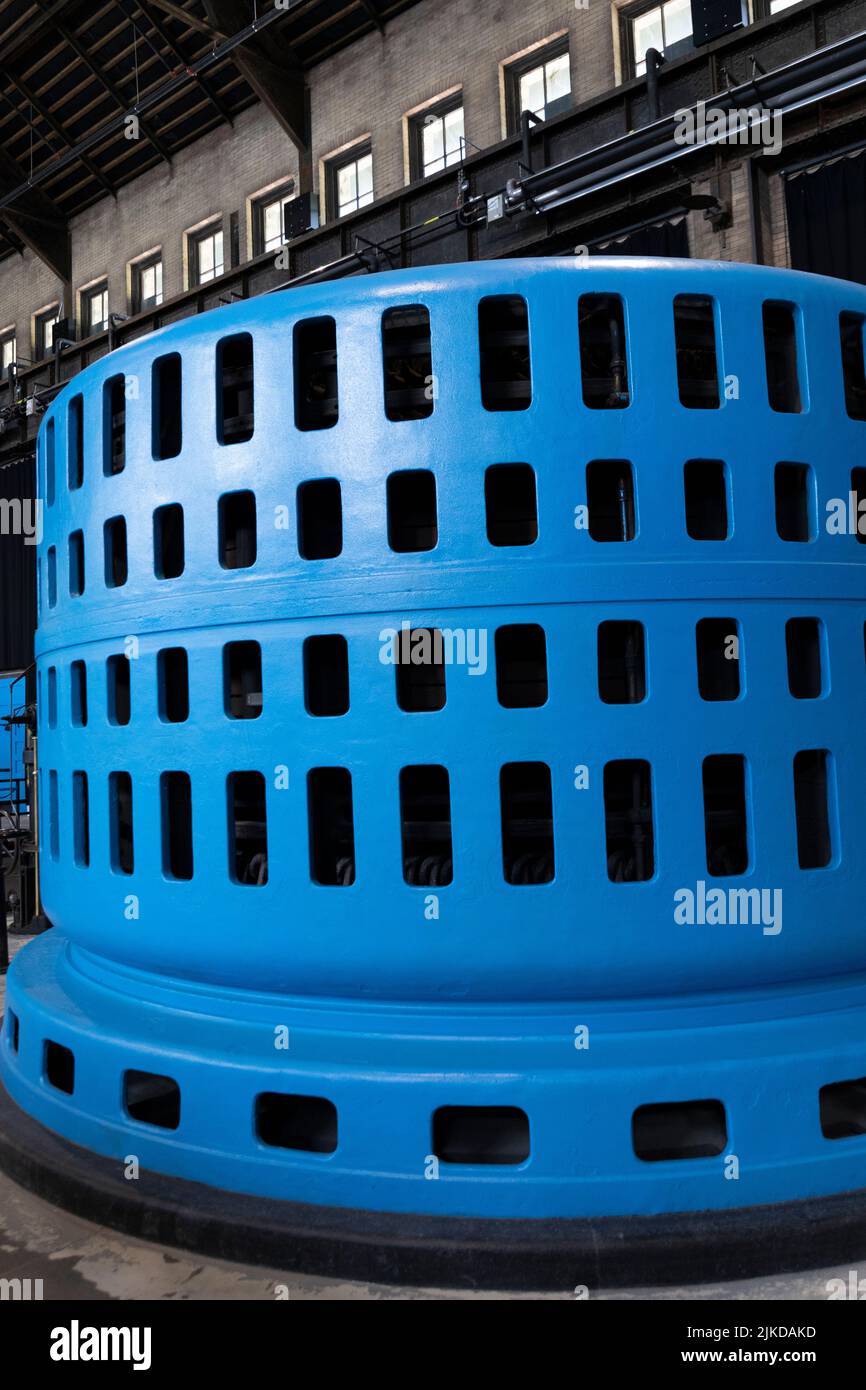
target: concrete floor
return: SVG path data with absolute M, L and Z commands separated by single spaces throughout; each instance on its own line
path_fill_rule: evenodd
M 125 1237 L 46 1204 L 0 1174 L 0 1279 L 42 1279 L 45 1300 L 271 1300 L 288 1296 L 291 1300 L 360 1301 L 381 1300 L 452 1301 L 522 1298 L 571 1299 L 573 1294 L 523 1295 L 415 1289 L 310 1278 L 280 1271 L 199 1258 L 193 1254 Z M 828 1300 L 827 1280 L 838 1278 L 848 1281 L 848 1266 L 798 1275 L 725 1284 L 649 1289 L 636 1288 L 592 1295 L 607 1300 L 652 1300 L 745 1301 L 790 1299 L 799 1301 Z M 10 940 L 12 955 L 27 940 L 14 936 Z M 5 977 L 0 976 L 0 1015 L 4 1007 Z

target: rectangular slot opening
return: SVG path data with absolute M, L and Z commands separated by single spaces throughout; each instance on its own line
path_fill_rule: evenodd
M 162 649 L 158 654 L 157 667 L 158 697 L 159 716 L 163 722 L 176 723 L 186 722 L 189 716 L 189 687 L 187 650 L 181 648 Z
M 107 707 L 108 721 L 113 725 L 124 726 L 129 724 L 131 716 L 131 663 L 125 655 L 114 655 L 107 660 Z
M 89 808 L 89 794 L 87 773 L 83 771 L 74 771 L 73 777 L 73 852 L 75 864 L 80 867 L 88 867 L 90 863 Z
M 350 771 L 340 767 L 321 767 L 308 772 L 308 802 L 311 879 L 318 884 L 328 886 L 351 886 L 355 881 L 355 857 L 352 782 Z
M 812 540 L 815 534 L 814 513 L 814 486 L 812 470 L 809 466 L 795 463 L 778 463 L 775 468 L 774 477 L 776 526 L 779 537 L 785 542 L 807 542 Z
M 864 315 L 845 311 L 840 314 L 840 340 L 846 411 L 850 418 L 866 421 L 866 365 L 864 361 Z
M 329 1101 L 320 1097 L 261 1092 L 256 1098 L 255 1109 L 256 1136 L 264 1145 L 297 1151 L 324 1154 L 336 1152 L 338 1136 L 338 1121 L 336 1107 Z
M 254 386 L 253 339 L 249 333 L 240 333 L 221 340 L 217 346 L 217 436 L 221 445 L 230 445 L 248 441 L 254 434 Z
M 400 792 L 403 870 L 404 881 L 412 886 L 433 887 L 447 886 L 453 879 L 453 861 L 449 773 L 446 768 L 436 765 L 404 767 L 400 773 Z
M 435 1110 L 433 1118 L 433 1152 L 440 1162 L 456 1164 L 495 1165 L 516 1165 L 526 1161 L 530 1154 L 530 1133 L 528 1117 L 524 1111 L 516 1107 L 498 1106 L 446 1106 Z
M 603 702 L 613 704 L 642 702 L 646 695 L 645 637 L 643 624 L 628 620 L 611 620 L 600 623 L 598 630 L 597 647 L 599 696 Z
M 50 546 L 47 552 L 47 575 L 48 597 L 48 606 L 53 609 L 57 603 L 57 562 L 56 547 Z
M 330 428 L 337 424 L 339 414 L 337 349 L 335 320 L 330 316 L 299 321 L 295 326 L 293 336 L 295 422 L 298 429 L 305 431 Z
M 740 754 L 709 755 L 704 759 L 702 771 L 707 868 L 708 873 L 713 876 L 729 876 L 746 873 L 749 863 L 747 820 L 745 760 Z
M 495 633 L 497 692 L 499 703 L 506 708 L 540 707 L 546 703 L 548 696 L 546 637 L 543 628 L 536 624 L 514 624 L 501 627 Z
M 824 750 L 801 750 L 794 757 L 794 778 L 799 868 L 804 869 L 820 869 L 830 865 L 832 851 L 829 808 L 829 777 L 828 770 L 829 754 Z
M 224 648 L 224 706 L 226 715 L 233 719 L 255 719 L 261 716 L 263 709 L 263 689 L 261 648 L 258 642 L 244 641 L 226 644 Z
M 552 793 L 550 769 L 546 764 L 538 762 L 505 763 L 500 772 L 501 820 L 504 876 L 507 883 L 517 886 L 537 886 L 553 881 L 555 869 Z
M 163 873 L 167 878 L 186 881 L 193 878 L 193 861 L 191 779 L 185 771 L 164 772 L 160 779 L 160 787 L 162 818 L 162 857 Z
M 586 479 L 589 535 L 596 542 L 626 542 L 635 538 L 635 516 L 633 472 L 630 462 L 621 460 L 595 460 L 586 465 Z
M 154 513 L 154 571 L 157 578 L 163 580 L 176 578 L 183 574 L 185 565 L 184 516 L 182 507 L 178 504 L 168 504 L 157 509 Z
M 674 320 L 679 397 L 682 405 L 691 409 L 716 409 L 720 404 L 714 310 L 714 302 L 710 297 L 695 295 L 680 295 L 674 298 Z
M 56 493 L 56 439 L 55 420 L 53 416 L 47 422 L 45 428 L 45 471 L 46 504 L 49 508 L 54 505 Z
M 250 886 L 264 886 L 268 881 L 268 852 L 265 778 L 260 772 L 248 771 L 229 774 L 228 780 L 230 877 L 235 884 Z
M 19 1051 L 20 1041 L 20 1026 L 18 1017 L 12 1010 L 7 1007 L 6 1012 L 6 1026 L 7 1038 L 12 1051 L 16 1053 Z
M 768 396 L 771 408 L 776 412 L 795 413 L 800 412 L 802 408 L 797 355 L 797 331 L 794 307 L 790 304 L 767 300 L 763 305 L 763 327 Z
M 858 1079 L 834 1083 L 821 1087 L 819 1093 L 820 1117 L 822 1132 L 825 1138 L 835 1140 L 866 1134 L 866 1077 Z
M 425 469 L 392 472 L 387 481 L 388 540 L 391 550 L 400 553 L 434 550 L 438 542 L 438 531 L 436 481 L 433 473 Z
M 44 1050 L 44 1067 L 45 1077 L 49 1085 L 61 1092 L 71 1095 L 74 1093 L 75 1077 L 75 1060 L 72 1050 L 47 1039 Z
M 49 774 L 49 850 L 51 859 L 56 862 L 59 858 L 60 848 L 59 797 L 58 774 L 53 769 Z
M 51 666 L 48 670 L 48 724 L 49 728 L 56 728 L 57 724 L 57 674 L 56 667 Z
M 714 1100 L 643 1105 L 634 1112 L 632 1124 L 633 1146 L 636 1157 L 647 1162 L 712 1157 L 721 1154 L 727 1145 L 727 1130 L 725 1109 L 721 1102 Z
M 397 701 L 399 708 L 407 712 L 430 712 L 442 709 L 446 702 L 444 647 L 443 635 L 438 629 L 401 629 L 398 641 L 397 661 L 395 666 Z
M 109 775 L 109 809 L 111 866 L 114 872 L 131 876 L 134 870 L 133 799 L 132 779 L 128 772 L 114 772 Z
M 172 353 L 155 359 L 152 366 L 152 455 L 157 460 L 176 457 L 181 453 L 182 443 L 182 360 L 180 354 Z
M 706 618 L 696 623 L 696 642 L 699 697 L 706 701 L 723 701 L 738 699 L 741 689 L 739 652 L 740 648 L 739 624 L 733 618 Z
M 607 866 L 608 878 L 615 883 L 643 882 L 652 878 L 654 871 L 654 835 L 651 768 L 646 760 L 629 759 L 608 762 L 604 768 L 604 790 Z
M 728 538 L 727 478 L 725 464 L 718 460 L 689 460 L 684 467 L 684 486 L 687 532 L 690 538 L 700 541 L 722 541 Z
M 69 592 L 71 596 L 82 596 L 85 589 L 85 561 L 84 538 L 82 530 L 76 530 L 69 535 Z
M 177 1130 L 180 1122 L 181 1096 L 177 1083 L 169 1077 L 136 1070 L 125 1071 L 123 1082 L 123 1101 L 126 1112 L 130 1118 L 141 1123 L 169 1130 Z
M 118 374 L 105 382 L 103 390 L 103 471 L 106 477 L 121 474 L 125 467 L 126 439 L 126 383 L 124 374 Z
M 531 403 L 532 389 L 527 301 L 519 296 L 496 296 L 482 299 L 479 305 L 479 334 L 481 391 L 483 407 L 489 411 L 514 411 L 527 409 Z
M 108 588 L 121 587 L 126 584 L 128 577 L 127 529 L 125 517 L 118 516 L 105 521 L 104 530 L 105 583 Z
M 349 684 L 348 651 L 346 639 L 339 634 L 310 637 L 306 639 L 303 650 L 304 666 L 305 707 L 309 714 L 316 717 L 335 717 L 345 715 L 349 709 Z
M 820 620 L 808 617 L 790 619 L 786 625 L 786 647 L 789 691 L 795 699 L 812 699 L 820 697 L 823 689 L 822 666 L 823 633 Z
M 86 664 L 79 660 L 70 664 L 71 715 L 72 725 L 79 727 L 86 727 L 88 719 L 87 684 L 87 677 Z
M 387 418 L 393 422 L 429 418 L 434 408 L 430 320 L 429 312 L 424 306 L 414 305 L 392 309 L 385 312 L 382 319 L 382 339 L 385 409 Z
M 220 497 L 218 511 L 219 561 L 222 568 L 230 570 L 247 568 L 254 565 L 257 557 L 257 523 L 255 494 L 249 489 L 226 494 Z
M 341 553 L 343 544 L 341 485 L 337 479 L 321 479 L 300 484 L 297 493 L 298 546 L 300 556 L 307 560 L 336 558 Z
M 78 394 L 71 399 L 68 406 L 67 421 L 68 485 L 70 491 L 80 489 L 83 483 L 84 457 L 84 404 L 82 395 Z
M 534 544 L 538 535 L 538 520 L 535 472 L 529 464 L 495 464 L 485 471 L 486 528 L 488 541 L 495 546 L 521 546 Z
M 607 294 L 587 294 L 580 296 L 578 308 L 581 377 L 583 401 L 587 407 L 595 409 L 620 409 L 629 406 L 630 400 L 623 302 L 619 296 Z

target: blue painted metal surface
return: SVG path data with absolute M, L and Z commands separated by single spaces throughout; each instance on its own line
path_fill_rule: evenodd
M 363 1208 L 489 1216 L 570 1216 L 736 1207 L 866 1187 L 866 1118 L 856 1085 L 845 1092 L 841 1123 L 821 1088 L 866 1077 L 866 857 L 863 853 L 865 551 L 854 534 L 830 534 L 825 504 L 848 499 L 866 428 L 846 412 L 838 315 L 866 313 L 866 288 L 743 265 L 618 260 L 509 262 L 385 274 L 258 299 L 173 325 L 94 364 L 57 398 L 40 433 L 40 482 L 48 502 L 40 561 L 39 682 L 43 901 L 56 929 L 21 952 L 10 974 L 1 1074 L 14 1099 L 46 1125 L 86 1147 L 157 1170 L 247 1192 Z M 447 666 L 445 707 L 416 713 L 400 709 L 380 635 L 403 624 L 488 634 L 486 673 Z M 518 885 L 504 881 L 499 771 L 526 761 L 550 768 L 556 870 L 551 882 Z M 401 856 L 400 771 L 433 763 L 449 771 L 454 881 L 437 888 L 405 882 Z M 486 410 L 480 393 L 479 300 L 517 294 L 528 303 L 533 398 L 527 410 Z M 383 407 L 382 313 L 420 303 L 430 311 L 433 410 L 428 419 L 389 420 Z M 630 758 L 650 763 L 654 860 L 648 880 L 613 882 L 605 828 L 605 765 Z M 577 299 L 586 293 L 622 296 L 630 403 L 623 409 L 592 409 L 582 401 Z M 312 881 L 307 773 L 336 766 L 352 773 L 355 881 L 342 887 Z M 437 1109 L 513 1106 L 529 1117 L 530 1155 L 517 1163 L 435 1162 Z M 713 878 L 708 869 L 701 773 L 705 758 L 725 753 L 746 759 L 747 871 Z M 331 429 L 299 430 L 293 408 L 293 327 L 324 315 L 336 321 L 339 420 Z M 708 295 L 716 324 L 719 408 L 691 409 L 679 401 L 673 299 Z M 709 1155 L 680 1156 L 651 1162 L 634 1151 L 633 1116 L 641 1106 L 711 1101 L 725 1110 Z M 255 770 L 267 784 L 268 883 L 233 882 L 227 778 Z M 505 462 L 534 468 L 539 531 L 532 545 L 491 545 L 485 527 L 485 471 Z M 439 539 L 432 550 L 403 554 L 388 547 L 387 477 L 406 468 L 435 473 Z M 495 631 L 532 622 L 546 632 L 547 702 L 507 708 L 497 698 Z M 254 339 L 255 421 L 252 439 L 223 445 L 216 424 L 217 343 L 244 332 Z M 337 1109 L 332 1153 L 273 1146 L 256 1127 L 261 1094 L 321 1097 Z M 628 459 L 634 475 L 635 538 L 602 544 L 584 527 L 588 463 Z M 800 868 L 793 765 L 802 750 L 827 752 L 830 855 L 824 868 Z M 599 699 L 598 625 L 613 619 L 644 624 L 646 693 L 638 703 Z M 677 893 L 700 886 L 781 892 L 781 926 L 677 921 Z M 351 706 L 344 716 L 315 717 L 305 707 L 303 643 L 321 634 L 346 638 Z M 765 300 L 794 306 L 801 410 L 770 409 L 762 325 Z M 340 480 L 343 535 L 340 555 L 308 561 L 299 554 L 297 489 L 314 479 Z M 698 690 L 696 623 L 733 618 L 740 636 L 739 698 L 704 700 Z M 719 459 L 726 467 L 729 537 L 693 540 L 686 527 L 684 464 Z M 193 878 L 179 882 L 166 872 L 160 776 L 180 770 L 191 777 Z M 178 457 L 153 458 L 153 360 L 173 352 L 183 359 L 183 443 Z M 258 556 L 251 567 L 226 571 L 219 562 L 219 498 L 242 489 L 255 493 Z M 263 682 L 258 718 L 229 718 L 224 697 L 224 646 L 236 641 L 261 643 Z M 785 624 L 803 616 L 823 623 L 821 694 L 797 699 L 789 689 Z M 123 1101 L 128 1070 L 171 1078 L 180 1091 L 180 1123 L 171 1130 L 130 1116 Z M 812 539 L 793 543 L 778 535 L 773 471 L 779 461 L 804 464 Z M 186 562 L 179 578 L 154 574 L 154 511 L 170 504 L 184 508 Z M 178 646 L 189 654 L 189 719 L 161 719 L 157 653 Z M 125 469 L 104 472 L 105 382 L 126 376 Z M 112 840 L 110 774 L 131 777 L 134 871 Z M 125 517 L 129 576 L 122 587 L 105 586 L 104 524 Z M 130 655 L 130 722 L 112 722 L 107 662 Z M 83 482 L 69 489 L 70 403 L 83 395 Z M 85 592 L 69 596 L 69 536 L 83 533 Z M 73 724 L 72 662 L 87 666 L 87 725 Z M 89 865 L 82 861 L 80 772 L 87 772 Z M 47 1042 L 74 1054 L 74 1078 L 58 1063 Z

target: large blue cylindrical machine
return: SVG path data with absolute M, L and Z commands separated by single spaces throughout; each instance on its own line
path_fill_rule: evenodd
M 866 1189 L 866 860 L 863 837 L 866 557 L 856 504 L 865 491 L 864 287 L 743 265 L 614 259 L 508 262 L 391 273 L 268 296 L 169 326 L 91 365 L 54 401 L 40 432 L 39 782 L 42 896 L 54 929 L 22 951 L 11 972 L 0 1062 L 8 1095 L 41 1126 L 108 1160 L 258 1198 L 424 1218 L 590 1221 L 732 1211 Z

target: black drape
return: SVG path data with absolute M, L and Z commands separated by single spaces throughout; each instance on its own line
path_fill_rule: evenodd
M 35 464 L 33 458 L 0 468 L 0 502 L 11 501 L 15 506 L 0 508 L 0 673 L 25 669 L 33 660 L 34 635 L 36 623 L 36 548 L 34 544 L 26 544 L 23 534 L 13 534 L 14 529 L 20 530 L 19 517 L 32 524 L 36 512 L 24 505 L 35 498 Z
M 686 220 L 685 216 L 675 223 L 669 221 L 643 226 L 630 232 L 620 240 L 607 240 L 590 246 L 590 254 L 670 257 L 689 258 L 689 250 Z
M 792 266 L 797 269 L 866 283 L 866 151 L 851 157 L 842 157 L 811 172 L 804 172 L 785 180 L 786 206 Z

